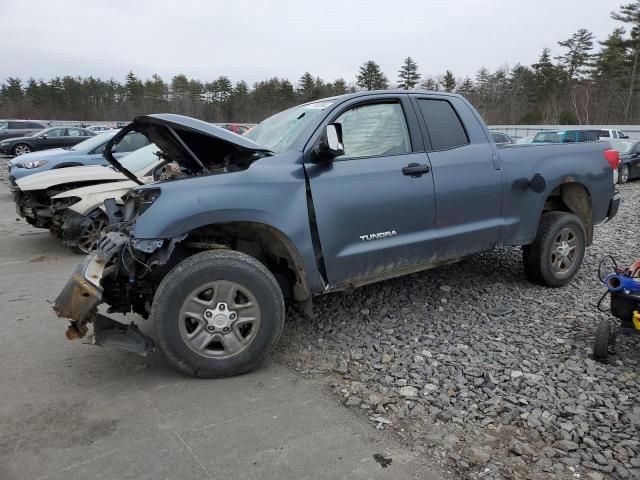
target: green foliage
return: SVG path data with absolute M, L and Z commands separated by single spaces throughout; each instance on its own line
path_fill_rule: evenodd
M 406 57 L 403 64 L 398 73 L 398 88 L 407 90 L 415 88 L 418 83 L 420 79 L 420 75 L 418 72 L 418 66 L 416 62 L 410 57 Z
M 447 92 L 452 92 L 455 90 L 456 86 L 456 80 L 453 74 L 450 70 L 447 70 L 444 75 L 442 79 L 442 83 L 443 89 Z
M 379 90 L 388 88 L 388 81 L 386 77 L 382 72 L 379 66 L 376 62 L 369 60 L 362 65 L 356 78 L 357 80 L 357 85 L 361 88 L 368 90 Z

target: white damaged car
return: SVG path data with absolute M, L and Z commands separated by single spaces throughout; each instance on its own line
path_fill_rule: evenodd
M 48 228 L 54 236 L 62 239 L 63 244 L 79 253 L 89 253 L 108 224 L 104 201 L 109 198 L 114 198 L 118 204 L 122 203 L 121 197 L 132 188 L 141 184 L 151 183 L 165 173 L 164 163 L 155 144 L 150 144 L 120 159 L 122 166 L 136 177 L 136 181 L 111 166 L 81 166 L 49 171 L 31 175 L 17 181 L 17 188 L 14 193 L 17 213 L 24 218 L 32 225 L 41 228 Z

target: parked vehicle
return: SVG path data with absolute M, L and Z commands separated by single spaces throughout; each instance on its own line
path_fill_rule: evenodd
M 15 188 L 17 180 L 34 174 L 56 169 L 87 165 L 105 165 L 109 164 L 102 154 L 105 145 L 118 131 L 110 131 L 88 138 L 74 146 L 65 148 L 60 148 L 31 153 L 12 159 L 9 165 L 8 177 L 11 188 Z M 113 154 L 117 159 L 148 144 L 146 137 L 132 131 L 118 146 L 118 151 Z
M 63 244 L 79 253 L 89 253 L 107 225 L 107 220 L 103 203 L 106 198 L 113 198 L 121 205 L 121 196 L 138 184 L 113 168 L 100 166 L 82 166 L 44 172 L 18 180 L 14 197 L 17 212 L 31 224 L 37 227 L 50 229 L 53 235 L 62 239 Z M 154 182 L 154 170 L 162 162 L 156 154 L 158 148 L 154 145 L 148 145 L 122 158 L 122 165 L 131 171 L 143 183 Z
M 494 142 L 498 145 L 513 144 L 515 143 L 512 138 L 508 135 L 502 132 L 495 131 L 491 131 L 491 135 L 493 136 Z
M 35 133 L 30 136 L 14 138 L 0 142 L 0 154 L 20 156 L 34 151 L 45 150 L 53 148 L 71 147 L 96 134 L 83 128 L 71 127 L 53 127 Z
M 599 137 L 601 139 L 628 139 L 629 137 L 621 131 L 616 129 L 602 129 L 598 131 Z
M 84 127 L 88 130 L 92 131 L 96 133 L 100 133 L 114 129 L 112 127 L 101 125 L 96 125 L 94 126 L 90 126 Z
M 563 130 L 561 131 L 543 131 L 536 134 L 531 143 L 569 143 L 588 142 L 599 141 L 599 130 Z
M 0 142 L 7 139 L 18 137 L 30 136 L 37 132 L 41 131 L 47 128 L 45 124 L 41 122 L 26 120 L 0 120 Z
M 228 376 L 245 372 L 260 362 L 275 346 L 284 326 L 285 301 L 298 302 L 311 315 L 313 296 L 343 290 L 458 261 L 469 255 L 505 245 L 522 245 L 525 272 L 533 282 L 552 287 L 566 285 L 576 275 L 597 224 L 616 215 L 620 199 L 612 182 L 612 169 L 617 168 L 618 155 L 605 141 L 570 145 L 532 145 L 497 148 L 479 114 L 463 97 L 453 94 L 402 90 L 362 92 L 311 102 L 274 115 L 242 136 L 191 118 L 167 114 L 139 116 L 105 146 L 105 157 L 119 168 L 110 147 L 129 131 L 142 132 L 163 151 L 165 159 L 179 165 L 185 178 L 136 187 L 126 195 L 121 215 L 110 214 L 110 231 L 99 242 L 97 250 L 79 266 L 53 304 L 58 316 L 72 319 L 67 338 L 84 337 L 93 321 L 93 343 L 145 354 L 153 349 L 155 342 L 131 325 L 125 325 L 96 312 L 98 304 L 105 303 L 111 313 L 134 312 L 152 320 L 155 341 L 170 363 L 181 372 L 202 377 Z
M 640 141 L 636 140 L 611 140 L 610 143 L 612 147 L 619 152 L 620 158 L 620 164 L 618 168 L 618 183 L 622 184 L 632 179 L 639 178 L 640 176 Z

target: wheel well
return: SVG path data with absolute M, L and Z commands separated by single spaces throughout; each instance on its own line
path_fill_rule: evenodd
M 589 246 L 592 242 L 594 229 L 591 197 L 588 190 L 584 185 L 574 182 L 569 182 L 558 186 L 551 192 L 545 201 L 543 211 L 563 211 L 572 213 L 579 217 L 584 223 L 587 235 L 587 243 Z
M 293 298 L 297 301 L 302 302 L 310 299 L 310 293 L 307 283 L 302 260 L 294 245 L 282 232 L 275 228 L 265 224 L 250 222 L 230 222 L 205 226 L 192 230 L 180 244 L 193 253 L 208 249 L 227 248 L 247 254 L 262 262 L 274 275 L 281 287 L 285 298 Z

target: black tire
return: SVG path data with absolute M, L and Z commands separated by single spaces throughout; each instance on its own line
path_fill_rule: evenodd
M 242 374 L 257 366 L 274 348 L 283 330 L 285 314 L 285 308 L 282 292 L 272 273 L 261 263 L 254 258 L 239 252 L 228 250 L 215 250 L 198 253 L 186 259 L 174 267 L 164 278 L 155 293 L 150 315 L 158 346 L 172 366 L 182 373 L 198 377 L 224 377 Z M 257 301 L 260 313 L 260 323 L 253 339 L 242 350 L 227 358 L 210 358 L 194 351 L 186 342 L 179 331 L 180 313 L 183 303 L 195 289 L 212 281 L 221 281 L 234 282 L 249 290 Z
M 526 275 L 529 280 L 540 285 L 551 287 L 559 287 L 568 284 L 577 273 L 583 260 L 586 248 L 586 231 L 582 220 L 574 214 L 556 211 L 543 213 L 535 240 L 532 244 L 523 247 L 523 261 Z M 552 259 L 554 245 L 559 235 L 569 230 L 576 245 L 573 261 L 565 270 L 555 268 Z
M 596 359 L 601 360 L 606 360 L 608 356 L 609 352 L 609 346 L 611 334 L 611 327 L 609 321 L 605 320 L 599 324 L 597 328 L 594 343 L 593 354 Z
M 629 178 L 630 170 L 629 165 L 627 164 L 623 164 L 619 167 L 618 176 L 618 184 L 623 184 L 627 182 Z
M 26 144 L 22 143 L 18 143 L 20 144 L 16 144 L 13 148 L 13 152 L 14 156 L 20 156 L 24 154 L 29 153 L 32 151 L 30 146 Z

